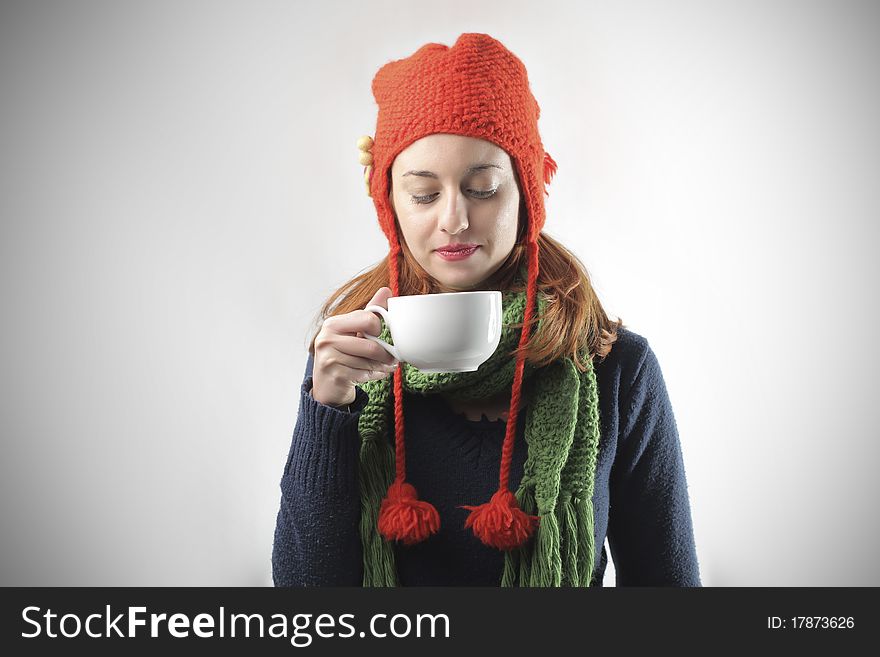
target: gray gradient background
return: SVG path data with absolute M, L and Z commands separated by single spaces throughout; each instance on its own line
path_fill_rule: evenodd
M 489 32 L 523 58 L 542 109 L 541 136 L 560 167 L 548 201 L 547 231 L 582 257 L 609 313 L 648 339 L 661 362 L 681 435 L 704 585 L 880 585 L 877 459 L 877 333 L 880 10 L 876 2 L 693 1 L 663 2 L 446 2 L 6 2 L 0 10 L 0 216 L 2 220 L 2 456 L 0 476 L 0 585 L 268 585 L 278 486 L 296 416 L 307 343 L 319 305 L 336 286 L 381 259 L 387 250 L 357 164 L 356 138 L 374 131 L 376 111 L 369 84 L 378 67 L 431 41 L 451 44 L 462 31 Z

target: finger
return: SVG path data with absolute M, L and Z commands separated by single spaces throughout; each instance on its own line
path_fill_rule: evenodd
M 370 335 L 377 336 L 381 333 L 382 327 L 380 316 L 376 313 L 362 309 L 330 317 L 325 320 L 321 330 L 339 335 L 347 335 L 351 337 L 356 337 L 360 334 L 369 333 Z
M 334 357 L 334 364 L 338 367 L 344 368 L 346 378 L 352 382 L 360 382 L 384 377 L 394 373 L 396 368 L 367 359 L 360 358 L 339 352 Z
M 341 354 L 363 360 L 366 364 L 359 366 L 363 369 L 368 369 L 375 366 L 390 365 L 397 365 L 396 359 L 382 347 L 376 343 L 366 339 L 353 336 L 340 335 L 335 338 L 333 344 L 334 349 Z

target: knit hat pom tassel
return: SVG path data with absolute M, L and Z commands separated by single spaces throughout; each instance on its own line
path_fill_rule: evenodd
M 378 521 L 378 527 L 381 534 L 388 540 L 402 541 L 405 545 L 411 545 L 422 541 L 439 530 L 440 522 L 439 515 L 435 507 L 428 502 L 419 500 L 414 486 L 403 481 L 395 481 L 391 485 L 381 504 Z
M 543 177 L 545 185 L 549 185 L 557 170 L 557 164 L 550 155 L 550 154 L 545 151 L 544 155 L 543 172 Z M 549 195 L 549 191 L 545 190 L 545 195 Z
M 518 506 L 515 495 L 508 489 L 501 489 L 495 493 L 489 502 L 478 506 L 460 506 L 472 511 L 466 520 L 465 526 L 473 529 L 474 534 L 486 545 L 503 550 L 509 550 L 520 546 L 533 534 L 538 522 L 538 516 L 532 516 L 522 511 Z

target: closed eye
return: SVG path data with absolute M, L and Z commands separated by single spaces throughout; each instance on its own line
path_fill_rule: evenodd
M 497 187 L 493 189 L 484 191 L 478 190 L 466 190 L 476 198 L 481 199 L 488 199 L 497 193 Z M 439 193 L 435 193 L 433 194 L 420 196 L 412 195 L 410 200 L 414 203 L 419 204 L 427 204 L 433 201 Z

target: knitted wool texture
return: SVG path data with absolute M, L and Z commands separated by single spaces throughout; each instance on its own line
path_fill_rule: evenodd
M 568 357 L 539 370 L 526 363 L 523 377 L 532 386 L 525 426 L 527 457 L 516 497 L 521 508 L 528 514 L 537 512 L 538 522 L 534 541 L 506 552 L 500 586 L 589 586 L 594 565 L 594 529 L 592 500 L 600 434 L 597 385 L 591 358 L 588 369 L 581 373 Z M 376 531 L 380 503 L 395 475 L 395 451 L 389 440 L 389 428 L 392 418 L 391 384 L 387 378 L 360 384 L 370 399 L 360 415 L 358 429 L 362 440 L 359 467 L 362 508 L 360 531 L 364 558 L 364 586 L 399 586 L 392 545 Z M 458 399 L 481 399 L 510 388 L 516 361 L 509 356 L 519 341 L 521 329 L 512 327 L 523 320 L 526 298 L 524 292 L 502 292 L 502 337 L 494 354 L 474 372 L 428 374 L 403 363 L 403 390 L 422 395 L 444 393 Z M 392 337 L 386 324 L 379 337 L 393 344 Z M 538 297 L 539 317 L 543 316 L 544 297 Z
M 488 34 L 462 33 L 451 48 L 439 43 L 427 43 L 409 57 L 387 63 L 375 75 L 371 88 L 379 108 L 375 135 L 366 162 L 367 187 L 389 245 L 389 288 L 399 297 L 400 238 L 389 196 L 390 169 L 397 155 L 416 140 L 434 133 L 448 133 L 488 140 L 505 150 L 514 166 L 526 212 L 525 246 L 528 262 L 524 275 L 525 293 L 508 297 L 507 318 L 523 324 L 521 329 L 504 335 L 494 357 L 504 362 L 484 363 L 477 372 L 427 375 L 403 363 L 394 373 L 393 382 L 363 384 L 372 400 L 359 421 L 362 432 L 361 477 L 363 509 L 364 586 L 396 585 L 390 539 L 409 544 L 423 540 L 439 529 L 439 516 L 429 501 L 420 501 L 414 488 L 406 483 L 403 388 L 425 393 L 447 391 L 477 399 L 499 390 L 501 383 L 511 387 L 511 403 L 503 446 L 498 490 L 490 501 L 471 508 L 466 524 L 484 543 L 506 551 L 502 585 L 589 585 L 593 554 L 592 480 L 595 467 L 595 448 L 576 431 L 593 436 L 598 432 L 598 409 L 592 368 L 580 375 L 569 359 L 544 368 L 534 386 L 535 401 L 526 432 L 530 436 L 528 468 L 515 496 L 508 484 L 523 381 L 529 374 L 523 356 L 510 359 L 513 348 L 526 346 L 538 300 L 539 235 L 545 221 L 543 196 L 557 166 L 542 145 L 537 124 L 541 111 L 530 89 L 526 69 L 518 58 Z M 383 431 L 393 423 L 394 445 L 386 442 Z M 591 430 L 588 421 L 578 422 L 582 414 L 595 422 Z M 381 337 L 391 342 L 386 326 Z M 393 411 L 385 408 L 393 400 Z

